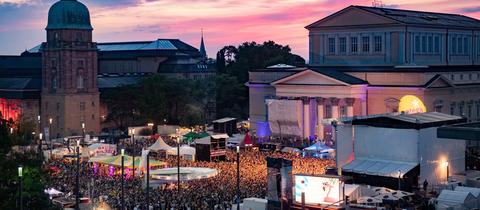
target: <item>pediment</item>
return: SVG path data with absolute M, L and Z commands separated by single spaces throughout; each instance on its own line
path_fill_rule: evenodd
M 346 86 L 350 85 L 346 83 L 317 72 L 310 70 L 306 70 L 301 72 L 287 77 L 273 82 L 272 85 L 308 85 L 329 86 Z
M 448 79 L 443 76 L 439 75 L 435 75 L 437 76 L 432 77 L 432 79 L 425 84 L 425 87 L 428 88 L 441 88 L 452 87 L 455 85 L 448 80 Z
M 370 25 L 387 24 L 392 24 L 399 23 L 394 20 L 375 14 L 369 12 L 355 7 L 351 6 L 318 21 L 309 25 L 305 28 L 329 27 L 340 26 Z

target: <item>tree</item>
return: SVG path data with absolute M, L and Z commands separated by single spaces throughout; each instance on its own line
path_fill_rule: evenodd
M 279 64 L 286 64 L 300 67 L 305 65 L 305 60 L 301 57 L 292 53 L 289 46 L 283 46 L 271 41 L 267 41 L 262 44 L 258 44 L 255 42 L 245 42 L 237 47 L 231 46 L 226 46 L 217 53 L 217 64 L 222 69 L 225 64 L 225 70 L 223 70 L 227 76 L 224 77 L 220 76 L 217 79 L 217 117 L 229 117 L 233 116 L 242 118 L 244 119 L 248 117 L 248 89 L 244 85 L 248 80 L 248 71 L 255 69 L 265 68 L 272 65 Z

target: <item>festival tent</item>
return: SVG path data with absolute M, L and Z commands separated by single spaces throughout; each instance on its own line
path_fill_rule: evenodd
M 85 148 L 82 148 L 82 153 L 89 154 L 90 156 L 94 156 L 102 154 L 112 154 L 116 152 L 117 150 L 117 146 L 114 144 L 95 143 Z
M 60 191 L 53 188 L 48 188 L 50 189 L 45 189 L 44 192 L 50 196 L 48 197 L 54 197 L 59 196 L 63 194 L 64 193 Z
M 194 160 L 196 151 L 196 149 L 187 145 L 182 145 L 180 148 L 180 155 L 186 159 L 190 160 Z M 172 147 L 166 151 L 167 157 L 168 155 L 177 156 L 178 154 L 178 148 L 174 147 Z
M 165 143 L 163 139 L 160 137 L 159 137 L 156 142 L 146 149 L 148 149 L 148 150 L 157 152 L 158 151 L 166 151 L 172 148 L 174 148 Z
M 188 133 L 184 135 L 183 134 L 184 140 L 185 140 L 189 142 L 190 142 L 196 139 L 203 138 L 209 136 L 209 134 L 204 132 L 200 133 L 192 132 L 190 132 Z
M 480 206 L 480 188 L 468 187 L 461 186 L 457 186 L 454 191 L 458 191 L 467 192 L 471 193 L 477 200 L 477 206 Z
M 93 162 L 101 164 L 110 165 L 118 167 L 121 167 L 121 155 L 116 155 L 118 156 L 106 156 L 94 157 L 89 160 L 89 162 Z M 124 158 L 124 167 L 131 168 L 133 165 L 133 160 L 132 156 L 125 155 Z M 149 163 L 151 167 L 164 166 L 166 165 L 166 162 L 163 162 L 155 160 L 150 159 L 150 163 Z M 141 158 L 142 157 L 135 157 L 135 166 L 136 168 L 140 166 Z
M 476 207 L 477 202 L 475 198 L 471 193 L 467 192 L 457 191 L 447 190 L 443 190 L 437 198 L 436 210 L 437 209 L 472 209 Z

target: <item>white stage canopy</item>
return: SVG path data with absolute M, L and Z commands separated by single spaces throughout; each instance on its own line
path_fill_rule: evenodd
M 354 160 L 348 164 L 345 165 L 341 171 L 358 173 L 372 175 L 389 177 L 398 178 L 400 170 L 400 176 L 403 176 L 419 164 L 410 162 L 388 161 L 383 160 L 367 159 L 359 159 Z
M 316 143 L 306 148 L 304 148 L 304 151 L 317 152 L 333 152 L 334 150 L 323 143 L 321 142 L 316 142 Z
M 169 151 L 167 150 L 174 148 L 165 143 L 163 139 L 160 137 L 159 137 L 156 142 L 149 147 L 147 149 L 151 151 Z

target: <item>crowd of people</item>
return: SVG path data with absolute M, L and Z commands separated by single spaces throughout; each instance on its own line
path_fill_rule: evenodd
M 176 183 L 164 184 L 150 190 L 150 206 L 154 209 L 231 209 L 232 205 L 236 199 L 236 154 L 232 151 L 227 151 L 226 161 L 209 162 L 181 160 L 181 167 L 205 167 L 217 169 L 219 174 L 210 178 L 190 181 L 182 183 L 178 192 Z M 265 198 L 267 193 L 267 170 L 266 157 L 286 158 L 293 161 L 292 174 L 323 174 L 326 167 L 333 166 L 335 161 L 312 158 L 302 158 L 294 154 L 274 152 L 265 152 L 245 150 L 241 152 L 240 165 L 240 198 L 252 197 Z M 117 175 L 112 176 L 94 175 L 91 163 L 82 162 L 80 166 L 80 182 L 82 196 L 91 198 L 94 203 L 103 200 L 113 209 L 121 209 L 121 176 Z M 57 159 L 50 162 L 50 166 L 61 169 L 52 174 L 52 187 L 73 196 L 75 184 L 76 166 L 73 160 Z M 126 209 L 145 209 L 146 199 L 146 192 L 143 178 L 137 177 L 126 180 L 124 187 Z M 168 163 L 169 167 L 177 167 L 177 158 L 160 158 Z M 141 147 L 134 150 L 140 155 Z M 143 140 L 147 142 L 139 145 L 148 145 L 148 140 Z M 125 143 L 127 148 L 133 144 Z M 133 151 L 132 146 L 128 151 Z

